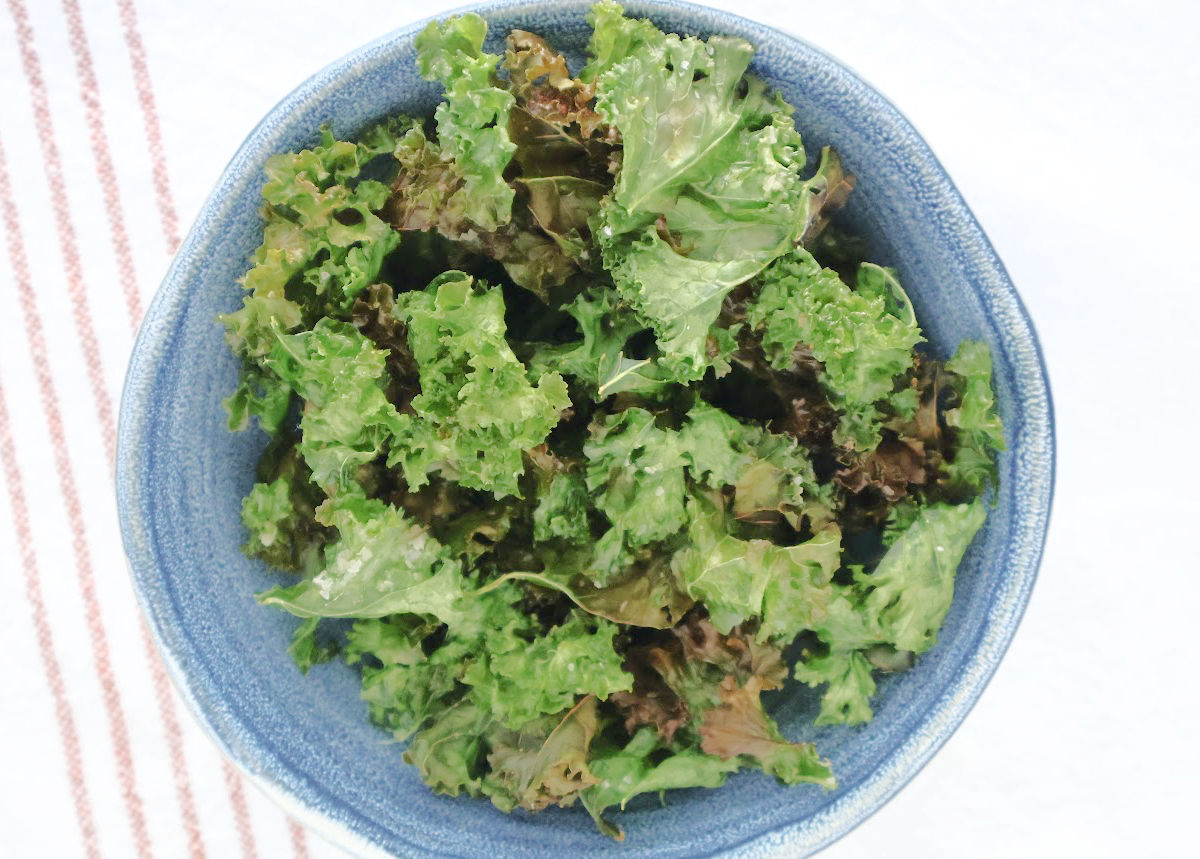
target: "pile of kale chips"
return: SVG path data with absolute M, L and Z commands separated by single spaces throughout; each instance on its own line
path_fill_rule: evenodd
M 316 147 L 268 161 L 263 241 L 246 276 L 244 307 L 222 319 L 244 371 L 228 405 L 234 430 L 254 419 L 272 437 L 243 510 L 248 552 L 294 577 L 258 597 L 303 619 L 290 650 L 302 670 L 338 655 L 360 669 L 370 719 L 408 744 L 405 756 L 435 792 L 486 796 L 503 811 L 582 803 L 605 833 L 621 835 L 601 814 L 639 794 L 686 786 L 718 787 L 735 770 L 753 766 L 783 782 L 835 786 L 832 770 L 810 743 L 788 741 L 764 709 L 761 693 L 782 687 L 789 670 L 782 648 L 797 641 L 793 678 L 822 691 L 818 725 L 870 720 L 875 673 L 903 670 L 932 645 L 952 599 L 956 567 L 981 524 L 1003 434 L 992 397 L 988 348 L 968 341 L 945 363 L 913 350 L 924 338 L 893 271 L 860 261 L 860 244 L 828 223 L 854 184 L 831 149 L 810 170 L 788 105 L 747 72 L 753 48 L 740 38 L 668 36 L 607 1 L 593 8 L 589 60 L 577 77 L 539 36 L 514 30 L 503 57 L 482 52 L 486 23 L 472 14 L 430 25 L 417 39 L 420 74 L 446 88 L 433 120 L 394 118 L 345 143 L 326 130 Z

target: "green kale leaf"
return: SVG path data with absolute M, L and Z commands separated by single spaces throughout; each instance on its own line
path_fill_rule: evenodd
M 300 422 L 302 438 L 298 448 L 312 472 L 312 479 L 323 487 L 345 487 L 354 484 L 357 468 L 379 457 L 399 427 L 400 415 L 384 394 L 387 383 L 385 364 L 387 355 L 351 324 L 324 317 L 312 330 L 287 335 L 276 331 L 276 343 L 264 363 L 280 379 L 287 383 L 306 403 Z
M 231 347 L 245 361 L 238 387 L 226 402 L 232 430 L 243 430 L 254 416 L 263 430 L 274 435 L 282 425 L 291 398 L 289 387 L 262 365 L 274 346 L 277 332 L 293 331 L 325 313 L 342 311 L 378 275 L 385 257 L 397 246 L 399 238 L 377 214 L 387 198 L 387 187 L 373 180 L 357 180 L 363 167 L 381 154 L 390 153 L 409 120 L 399 119 L 370 128 L 357 143 L 336 140 L 328 128 L 322 129 L 321 142 L 311 149 L 273 156 L 267 161 L 263 216 L 265 220 L 263 241 L 252 257 L 253 264 L 241 282 L 249 292 L 239 310 L 219 317 Z
M 546 487 L 539 495 L 533 516 L 534 540 L 538 542 L 561 540 L 575 544 L 585 544 L 592 538 L 587 513 L 589 508 L 587 487 L 581 475 L 566 472 L 552 475 Z
M 790 639 L 803 630 L 812 628 L 827 601 L 830 582 L 839 565 L 841 534 L 835 525 L 794 546 L 780 546 L 763 539 L 742 540 L 728 533 L 721 503 L 698 497 L 689 501 L 691 523 L 689 527 L 690 544 L 677 553 L 672 564 L 689 595 L 706 605 L 715 628 L 724 632 L 749 619 L 760 618 L 758 639 Z
M 490 771 L 483 781 L 482 790 L 505 813 L 517 807 L 536 812 L 552 805 L 567 807 L 574 804 L 582 792 L 599 781 L 590 771 L 587 758 L 599 725 L 594 695 L 588 695 L 561 717 L 552 716 L 531 720 L 518 730 L 502 729 L 492 736 L 488 760 Z
M 404 613 L 432 616 L 444 622 L 456 621 L 462 613 L 458 604 L 463 595 L 461 567 L 445 547 L 432 538 L 424 528 L 390 505 L 352 493 L 328 499 L 317 512 L 318 521 L 338 530 L 338 539 L 325 548 L 325 566 L 318 574 L 288 588 L 275 587 L 257 596 L 260 603 L 277 606 L 300 617 L 345 617 L 368 618 Z
M 404 760 L 417 768 L 421 778 L 435 793 L 451 796 L 458 796 L 463 793 L 472 796 L 481 796 L 486 759 L 487 737 L 495 728 L 494 720 L 488 713 L 464 698 L 448 708 L 427 726 L 414 734 L 404 755 Z
M 242 549 L 248 555 L 260 558 L 273 567 L 296 572 L 311 572 L 319 563 L 320 551 L 328 538 L 328 531 L 316 521 L 315 510 L 323 499 L 323 494 L 311 481 L 311 473 L 293 446 L 273 470 L 271 479 L 255 484 L 242 502 L 241 520 L 250 535 Z
M 668 789 L 695 787 L 715 788 L 723 785 L 728 774 L 740 768 L 738 759 L 725 760 L 693 748 L 664 748 L 653 730 L 641 729 L 623 746 L 607 744 L 597 749 L 589 762 L 591 773 L 597 782 L 582 792 L 582 801 L 600 831 L 618 839 L 624 838 L 621 830 L 601 818 L 605 810 L 615 806 L 623 810 L 631 798 L 641 794 L 652 793 L 662 796 Z
M 621 667 L 622 659 L 612 645 L 619 628 L 611 622 L 580 612 L 572 612 L 565 621 L 542 635 L 534 635 L 531 618 L 520 614 L 502 626 L 484 630 L 482 651 L 465 671 L 462 680 L 469 686 L 472 699 L 482 708 L 511 728 L 518 728 L 536 717 L 560 712 L 573 706 L 578 696 L 591 694 L 603 698 L 613 692 L 630 688 L 633 679 Z
M 827 683 L 817 724 L 857 724 L 871 719 L 870 696 L 876 691 L 870 664 L 878 660 L 879 645 L 892 645 L 896 654 L 922 653 L 932 647 L 953 598 L 955 572 L 965 552 L 986 517 L 986 507 L 981 500 L 962 505 L 933 504 L 918 510 L 909 526 L 894 541 L 873 573 L 856 572 L 853 587 L 835 587 L 823 615 L 812 625 L 828 649 L 808 654 L 794 666 L 794 677 L 814 687 Z M 888 668 L 904 660 L 890 659 L 885 664 Z
M 441 714 L 456 693 L 467 649 L 459 642 L 449 639 L 427 657 L 421 643 L 432 631 L 431 624 L 411 622 L 394 617 L 358 620 L 348 632 L 345 653 L 348 664 L 362 664 L 362 699 L 367 704 L 369 716 L 374 724 L 392 733 L 397 741 L 404 741 Z
M 598 52 L 597 109 L 622 135 L 622 164 L 613 193 L 600 210 L 598 233 L 606 264 L 620 292 L 656 330 L 665 368 L 680 381 L 700 378 L 709 364 L 706 348 L 709 330 L 718 317 L 724 296 L 792 246 L 802 236 L 815 214 L 812 198 L 830 182 L 825 172 L 807 182 L 800 177 L 806 158 L 788 106 L 755 79 L 743 82 L 754 49 L 742 39 L 715 36 L 705 41 L 648 31 L 640 22 L 617 24 L 608 6 L 596 13 L 595 48 Z M 619 46 L 628 52 L 618 58 L 610 49 Z
M 799 680 L 813 687 L 829 684 L 822 696 L 820 710 L 815 722 L 818 726 L 836 724 L 852 725 L 865 723 L 872 718 L 873 712 L 869 702 L 876 690 L 871 667 L 862 652 L 851 650 L 832 650 L 827 654 L 795 663 L 794 676 Z
M 946 467 L 948 483 L 953 487 L 968 488 L 972 493 L 979 492 L 990 482 L 995 483 L 999 480 L 993 452 L 1005 450 L 1003 427 L 996 410 L 994 395 L 991 386 L 992 364 L 990 352 L 986 344 L 974 341 L 963 341 L 945 367 L 960 403 L 945 412 L 946 424 L 956 430 L 957 446 L 953 460 Z
M 440 148 L 452 159 L 463 183 L 450 206 L 461 208 L 467 219 L 483 230 L 493 230 L 510 220 L 514 191 L 502 177 L 516 147 L 507 136 L 508 115 L 514 96 L 495 84 L 495 71 L 501 57 L 481 51 L 488 25 L 479 15 L 469 13 L 429 24 L 416 38 L 418 68 L 424 78 L 440 82 L 446 88 L 445 100 L 435 111 Z
M 806 514 L 814 527 L 821 527 L 829 521 L 835 501 L 830 485 L 818 483 L 809 457 L 793 437 L 769 432 L 758 426 L 740 421 L 722 410 L 699 400 L 688 413 L 681 434 L 692 477 L 714 489 L 732 487 L 734 491 L 733 513 L 738 519 L 746 521 L 768 521 L 773 513 L 780 515 L 795 529 L 799 528 L 801 514 Z
M 563 594 L 582 610 L 615 623 L 646 628 L 667 629 L 679 622 L 695 602 L 682 588 L 668 558 L 661 556 L 637 563 L 615 575 L 604 575 L 605 584 L 598 586 L 593 579 L 599 577 L 593 567 L 591 552 L 575 552 L 548 558 L 543 570 L 536 572 L 513 571 L 505 574 L 496 582 L 521 581 Z
M 986 506 L 982 500 L 962 505 L 931 505 L 921 510 L 914 522 L 893 544 L 873 572 L 855 577 L 859 584 L 869 589 L 863 601 L 863 607 L 881 631 L 881 638 L 901 650 L 921 653 L 932 647 L 953 598 L 955 573 L 966 551 L 986 517 Z
M 460 272 L 448 272 L 432 282 L 426 290 L 404 294 L 398 298 L 397 313 L 407 325 L 411 350 L 419 368 L 421 393 L 411 402 L 413 413 L 399 416 L 388 460 L 389 466 L 399 464 L 411 489 L 426 484 L 430 472 L 436 470 L 470 488 L 492 491 L 497 498 L 520 494 L 518 479 L 524 470 L 523 452 L 541 444 L 570 403 L 564 381 L 557 373 L 546 372 L 533 384 L 505 338 L 504 299 L 500 288 L 474 284 L 472 278 Z
M 340 648 L 333 641 L 317 637 L 317 629 L 321 618 L 314 617 L 303 620 L 295 631 L 288 652 L 303 675 L 315 665 L 329 662 L 337 656 Z
M 775 262 L 760 277 L 757 297 L 746 313 L 750 326 L 761 331 L 763 347 L 776 370 L 791 368 L 797 347 L 805 347 L 822 366 L 820 380 L 842 415 L 834 441 L 857 450 L 871 451 L 879 442 L 882 418 L 875 404 L 891 396 L 897 378 L 913 365 L 912 348 L 924 339 L 914 320 L 893 316 L 886 296 L 851 290 L 832 270 L 822 269 L 809 252 L 799 249 Z
M 678 432 L 656 427 L 653 414 L 643 409 L 630 408 L 596 423 L 583 450 L 588 461 L 586 479 L 589 490 L 594 493 L 596 506 L 609 520 L 611 528 L 601 539 L 598 551 L 623 560 L 628 556 L 625 550 L 672 536 L 687 524 L 685 470 L 686 461 Z M 604 585 L 614 568 L 595 570 L 597 585 Z
M 582 339 L 563 344 L 534 344 L 530 361 L 531 371 L 555 369 L 573 378 L 600 399 L 624 392 L 635 391 L 650 394 L 661 389 L 665 379 L 651 359 L 634 359 L 626 354 L 627 343 L 633 335 L 645 329 L 646 325 L 620 299 L 616 292 L 610 288 L 594 286 L 584 290 L 562 309 L 577 321 Z

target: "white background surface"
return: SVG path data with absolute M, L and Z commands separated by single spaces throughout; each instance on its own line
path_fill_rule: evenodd
M 1193 645 L 1200 566 L 1192 538 L 1200 518 L 1198 451 L 1200 186 L 1200 16 L 1194 3 L 836 2 L 718 1 L 711 3 L 796 33 L 847 63 L 896 103 L 940 157 L 1003 258 L 1041 334 L 1057 410 L 1059 469 L 1051 533 L 1032 602 L 1010 652 L 972 715 L 926 769 L 885 808 L 823 855 L 831 857 L 1179 856 L 1195 851 L 1191 824 L 1200 794 Z M 227 160 L 250 128 L 278 99 L 316 69 L 383 32 L 459 4 L 338 0 L 332 3 L 140 0 L 137 5 L 158 101 L 172 186 L 185 229 Z M 37 765 L 56 741 L 45 711 L 0 692 L 0 727 L 11 755 L 0 776 L 0 833 L 17 855 L 74 855 L 78 849 L 60 776 Z M 141 122 L 113 4 L 99 0 L 84 6 L 118 172 L 131 233 L 138 237 L 135 261 L 145 300 L 166 267 L 141 139 Z M 36 408 L 22 408 L 29 376 L 24 340 L 6 335 L 0 353 L 22 464 L 61 654 L 70 673 L 78 622 L 54 599 L 73 600 L 55 487 Z M 113 524 L 103 512 L 89 525 L 98 577 L 113 583 L 106 603 L 118 665 L 131 664 L 126 703 L 134 732 L 155 730 L 137 639 L 120 628 L 133 620 Z M 31 3 L 69 177 L 91 165 L 77 95 L 56 3 Z M 9 19 L 0 14 L 0 80 L 4 86 L 4 142 L 17 196 L 42 199 L 41 165 Z M 0 641 L 17 688 L 46 695 L 29 654 L 34 638 L 18 581 L 14 537 L 0 527 Z M 53 325 L 60 272 L 47 222 L 36 211 L 22 215 L 36 282 L 43 285 L 51 342 L 71 335 Z M 112 278 L 103 217 L 87 178 L 74 203 L 90 277 Z M 118 391 L 130 334 L 115 297 L 94 306 L 108 378 Z M 107 855 L 125 855 L 109 768 L 85 759 Z M 85 500 L 111 491 L 98 446 L 82 438 L 75 450 Z M 289 855 L 287 831 L 251 796 L 260 856 Z M 201 821 L 217 815 L 221 778 L 193 763 Z M 104 737 L 93 689 L 72 690 L 84 737 Z M 142 768 L 148 807 L 173 791 L 164 769 Z M 85 396 L 62 382 L 67 422 L 88 426 Z M 205 826 L 211 856 L 233 855 L 232 837 Z M 65 344 L 59 377 L 79 378 L 71 345 Z M 184 733 L 193 759 L 209 754 L 190 724 Z M 177 833 L 155 831 L 161 855 L 172 855 Z M 313 856 L 340 855 L 310 835 Z

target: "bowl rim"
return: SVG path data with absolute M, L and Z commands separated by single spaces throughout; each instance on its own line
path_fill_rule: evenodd
M 791 32 L 728 11 L 682 0 L 627 0 L 626 14 L 642 16 L 663 12 L 719 16 L 749 37 L 768 36 L 789 53 L 808 52 L 827 64 L 856 97 L 868 101 L 905 140 L 906 150 L 919 158 L 918 169 L 934 183 L 929 189 L 934 199 L 946 207 L 971 271 L 983 273 L 992 291 L 1007 302 L 1022 327 L 999 332 L 1005 345 L 1022 345 L 1036 370 L 1020 381 L 1040 384 L 1039 411 L 1022 413 L 1022 423 L 1040 436 L 1045 460 L 1030 472 L 1039 479 L 1030 529 L 1033 536 L 1021 565 L 1010 569 L 988 614 L 982 637 L 943 694 L 884 763 L 820 811 L 804 819 L 775 827 L 726 846 L 722 851 L 809 855 L 831 844 L 861 824 L 908 784 L 958 729 L 994 675 L 1026 610 L 1044 551 L 1055 489 L 1057 462 L 1054 409 L 1048 370 L 1035 326 L 999 256 L 945 168 L 909 120 L 883 94 L 849 66 Z M 181 652 L 182 634 L 170 622 L 144 523 L 141 519 L 141 440 L 148 425 L 146 395 L 170 330 L 162 324 L 186 303 L 189 268 L 233 203 L 226 190 L 239 184 L 244 170 L 270 152 L 270 133 L 276 121 L 353 76 L 362 55 L 413 36 L 431 21 L 471 11 L 483 15 L 545 7 L 548 0 L 483 0 L 423 18 L 379 36 L 322 67 L 275 104 L 251 130 L 224 168 L 178 249 L 142 321 L 130 357 L 120 402 L 115 483 L 121 535 L 136 596 L 168 673 L 189 710 L 225 756 L 233 761 L 253 784 L 288 813 L 335 844 L 360 855 L 393 855 L 354 826 L 322 810 L 318 788 L 299 772 L 290 785 L 256 761 L 256 748 L 238 738 L 240 723 L 219 706 L 219 690 L 196 687 Z M 560 10 L 586 12 L 593 0 L 551 0 Z M 400 837 L 413 852 L 429 853 L 429 847 Z

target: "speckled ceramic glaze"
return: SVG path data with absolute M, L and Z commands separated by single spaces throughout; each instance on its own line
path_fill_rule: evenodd
M 257 431 L 229 434 L 220 400 L 234 387 L 238 366 L 213 318 L 238 306 L 243 292 L 236 282 L 262 235 L 257 210 L 265 158 L 312 143 L 318 126 L 328 121 L 343 136 L 396 111 L 427 115 L 439 99 L 439 90 L 415 73 L 413 41 L 422 24 L 393 33 L 317 73 L 270 112 L 234 156 L 181 249 L 142 326 L 129 368 L 121 411 L 117 479 L 123 536 L 137 590 L 177 685 L 223 750 L 288 811 L 344 847 L 365 854 L 492 856 L 683 856 L 727 852 L 743 855 L 807 854 L 831 842 L 873 812 L 919 770 L 961 722 L 991 676 L 1014 633 L 1034 581 L 1047 525 L 1053 482 L 1052 412 L 1045 370 L 1030 320 L 989 242 L 930 150 L 896 109 L 845 67 L 791 35 L 722 12 L 676 2 L 632 3 L 626 9 L 671 32 L 742 35 L 758 49 L 752 68 L 791 101 L 810 152 L 834 143 L 859 181 L 845 216 L 872 244 L 872 258 L 897 266 L 935 350 L 944 356 L 963 337 L 992 344 L 999 406 L 1008 433 L 998 503 L 962 564 L 954 603 L 936 647 L 911 672 L 881 680 L 875 719 L 867 726 L 813 729 L 817 697 L 805 688 L 788 688 L 773 704 L 786 736 L 812 740 L 832 759 L 841 787 L 830 793 L 810 786 L 782 787 L 758 773 L 737 774 L 722 790 L 673 792 L 666 807 L 644 796 L 619 817 L 628 837 L 622 845 L 599 835 L 579 808 L 505 816 L 485 801 L 434 796 L 402 760 L 401 749 L 367 722 L 354 670 L 331 663 L 302 678 L 285 651 L 295 619 L 255 604 L 253 594 L 277 582 L 265 567 L 242 556 L 239 509 L 265 438 Z M 543 34 L 578 62 L 588 34 L 584 2 L 502 2 L 473 7 L 490 20 L 492 51 L 513 26 Z

